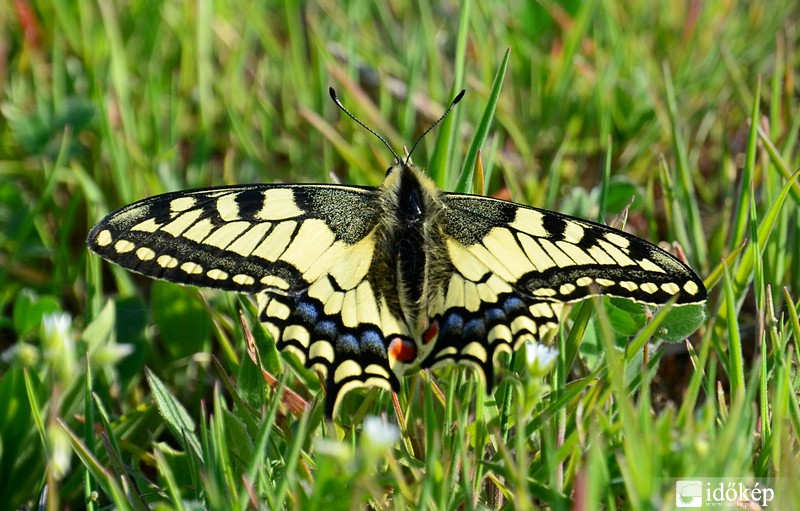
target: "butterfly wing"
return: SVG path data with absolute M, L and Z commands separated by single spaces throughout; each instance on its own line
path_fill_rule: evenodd
M 421 365 L 425 367 L 434 367 L 449 362 L 465 362 L 481 370 L 488 385 L 492 384 L 494 355 L 499 351 L 515 349 L 526 340 L 539 341 L 557 327 L 564 304 L 574 302 L 590 295 L 602 294 L 621 297 L 652 305 L 663 304 L 677 296 L 676 305 L 699 303 L 706 299 L 706 291 L 701 280 L 683 263 L 659 248 L 635 236 L 589 221 L 500 200 L 472 195 L 442 193 L 440 198 L 444 207 L 440 220 L 440 229 L 452 268 L 439 291 L 441 298 L 432 300 L 429 316 L 439 332 Z
M 397 389 L 400 385 L 388 362 L 388 339 L 410 340 L 406 325 L 394 315 L 369 273 L 375 257 L 375 232 L 380 213 L 377 191 L 371 188 L 329 185 L 258 185 L 202 189 L 164 194 L 139 201 L 110 214 L 90 232 L 87 242 L 90 249 L 108 260 L 141 274 L 182 284 L 257 294 L 260 320 L 271 333 L 280 349 L 295 353 L 307 367 L 318 366 L 325 376 L 328 397 L 326 411 L 330 417 L 341 395 L 353 387 L 368 385 Z
M 248 293 L 256 293 L 272 289 L 297 291 L 308 285 L 303 275 L 313 258 L 335 242 L 354 244 L 365 237 L 376 223 L 374 190 L 368 188 L 318 185 L 255 185 L 250 186 L 220 187 L 168 193 L 144 199 L 113 212 L 96 225 L 86 240 L 90 249 L 105 259 L 142 274 L 178 283 Z

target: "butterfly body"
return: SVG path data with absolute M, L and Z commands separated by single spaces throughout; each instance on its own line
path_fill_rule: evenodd
M 416 370 L 454 362 L 472 365 L 491 388 L 495 354 L 513 349 L 526 341 L 540 341 L 557 327 L 564 305 L 594 294 L 610 294 L 657 306 L 676 297 L 676 305 L 700 303 L 707 297 L 702 282 L 684 263 L 640 238 L 592 222 L 496 199 L 443 192 L 417 167 L 398 158 L 380 188 L 334 185 L 248 185 L 175 192 L 145 199 L 110 214 L 93 229 L 86 242 L 92 250 L 108 260 L 154 278 L 257 295 L 260 319 L 280 347 L 323 373 L 328 396 L 326 412 L 330 417 L 346 391 L 363 385 L 399 390 L 399 377 Z

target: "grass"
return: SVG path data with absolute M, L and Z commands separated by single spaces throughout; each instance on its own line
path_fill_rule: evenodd
M 798 12 L 793 3 L 707 2 L 478 2 L 448 3 L 284 2 L 48 2 L 20 0 L 0 5 L 0 399 L 0 501 L 4 508 L 237 509 L 409 509 L 673 509 L 676 478 L 723 477 L 759 478 L 774 488 L 776 509 L 800 504 L 798 449 L 797 294 L 800 288 L 798 150 Z M 388 392 L 374 390 L 349 394 L 335 423 L 323 421 L 319 380 L 290 359 L 278 357 L 248 298 L 148 281 L 88 255 L 83 243 L 89 228 L 109 210 L 159 192 L 201 186 L 254 182 L 341 182 L 378 185 L 391 158 L 380 143 L 339 113 L 326 94 L 332 84 L 347 107 L 397 148 L 413 142 L 463 87 L 467 97 L 416 151 L 415 158 L 445 189 L 470 189 L 609 223 L 625 209 L 628 230 L 650 240 L 674 242 L 711 290 L 706 315 L 695 334 L 679 330 L 689 320 L 659 313 L 652 318 L 605 299 L 574 307 L 555 340 L 560 354 L 551 374 L 531 372 L 521 355 L 504 360 L 503 382 L 488 396 L 470 369 L 449 368 L 406 378 L 396 404 Z M 277 378 L 274 391 L 247 353 L 247 336 L 259 349 L 262 367 Z M 485 185 L 473 174 L 479 151 Z

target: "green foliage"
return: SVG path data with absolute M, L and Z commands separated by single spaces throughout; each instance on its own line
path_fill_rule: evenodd
M 10 368 L 0 378 L 0 398 L 4 404 L 0 418 L 0 438 L 3 442 L 0 446 L 0 469 L 6 476 L 0 482 L 0 494 L 6 504 L 12 508 L 16 508 L 26 502 L 31 496 L 31 490 L 40 484 L 45 468 L 43 439 L 38 436 L 33 416 L 34 410 L 29 406 L 22 366 L 18 365 Z M 31 390 L 40 403 L 44 401 L 47 389 L 38 380 L 31 384 Z
M 158 327 L 160 336 L 164 341 L 164 348 L 171 360 L 177 360 L 208 349 L 208 342 L 211 331 L 211 322 L 209 316 L 202 303 L 194 298 L 197 291 L 160 281 L 156 281 L 151 288 L 151 305 L 154 323 Z
M 798 156 L 798 13 L 794 2 L 671 2 L 548 1 L 386 2 L 52 2 L 21 0 L 0 5 L 0 92 L 0 473 L 1 507 L 160 509 L 445 509 L 671 509 L 676 494 L 672 478 L 731 476 L 770 478 L 776 486 L 776 508 L 797 508 L 800 417 L 797 350 L 800 267 Z M 623 300 L 594 300 L 575 306 L 553 342 L 560 352 L 550 376 L 541 376 L 526 349 L 499 362 L 499 382 L 488 396 L 468 368 L 446 368 L 405 378 L 396 402 L 383 389 L 350 393 L 335 424 L 323 422 L 319 380 L 290 357 L 280 358 L 249 300 L 148 281 L 89 257 L 83 243 L 90 227 L 109 210 L 162 191 L 232 183 L 332 181 L 377 185 L 391 158 L 369 133 L 339 114 L 326 92 L 333 84 L 347 107 L 397 148 L 413 143 L 463 87 L 468 93 L 449 117 L 419 144 L 413 159 L 446 188 L 467 190 L 484 180 L 487 194 L 611 223 L 618 220 L 632 233 L 671 244 L 705 278 L 712 295 L 707 306 L 650 310 Z

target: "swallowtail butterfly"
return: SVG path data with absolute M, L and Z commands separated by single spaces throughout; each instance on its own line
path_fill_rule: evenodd
M 598 294 L 627 298 L 644 304 L 659 305 L 675 299 L 675 306 L 702 303 L 707 295 L 702 281 L 684 262 L 636 236 L 586 220 L 489 197 L 441 191 L 409 158 L 396 157 L 380 188 L 323 184 L 263 184 L 217 187 L 168 193 L 144 199 L 109 214 L 88 234 L 87 246 L 103 258 L 144 275 L 181 284 L 252 294 L 257 298 L 259 318 L 281 350 L 295 354 L 306 366 L 320 369 L 327 392 L 326 414 L 331 417 L 345 392 L 357 387 L 376 386 L 398 391 L 400 377 L 412 371 L 454 363 L 470 364 L 482 374 L 488 388 L 492 386 L 494 357 L 499 352 L 515 349 L 526 341 L 539 341 L 557 327 L 565 305 Z M 331 88 L 333 100 L 346 112 Z

